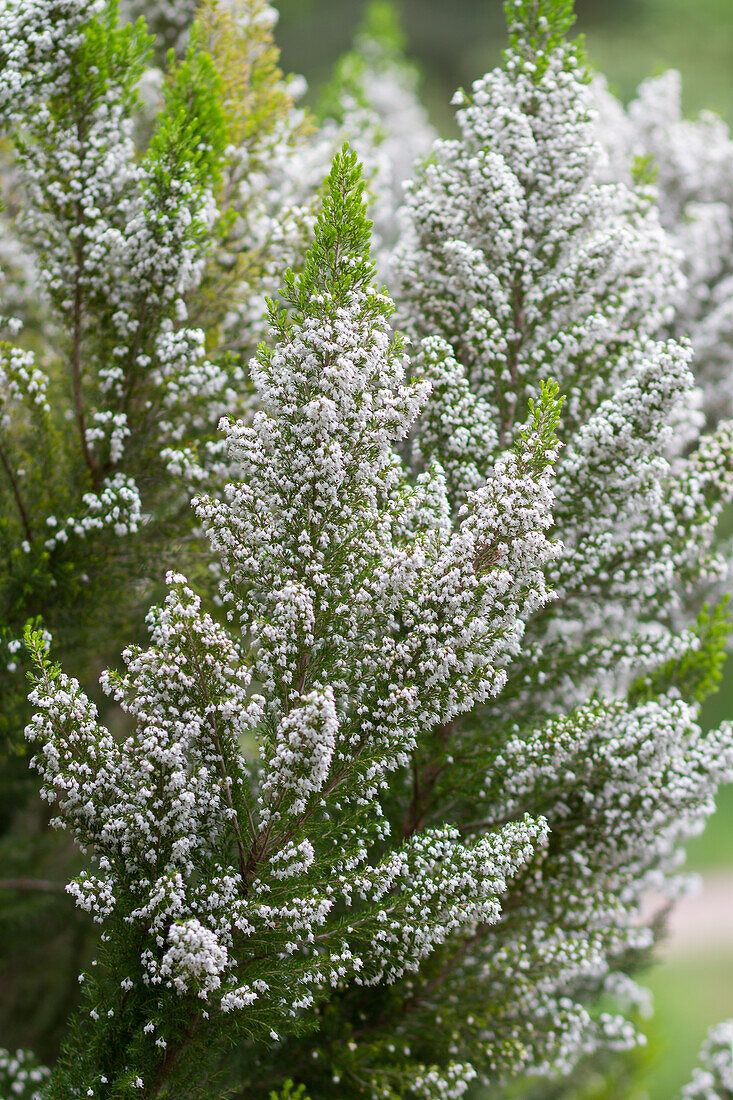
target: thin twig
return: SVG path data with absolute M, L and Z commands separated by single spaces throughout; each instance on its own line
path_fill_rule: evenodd
M 77 244 L 75 257 L 76 264 L 72 323 L 73 331 L 71 366 L 74 406 L 83 457 L 92 477 L 92 482 L 95 488 L 99 481 L 98 472 L 88 441 L 82 389 L 82 365 L 81 360 L 83 332 L 83 293 L 81 276 L 83 267 L 83 253 L 81 244 Z M 81 213 L 78 218 L 81 223 Z
M 28 514 L 25 508 L 18 484 L 7 455 L 1 443 L 0 445 L 0 459 L 7 475 L 16 504 L 20 515 L 26 538 L 29 543 L 33 541 L 33 537 Z

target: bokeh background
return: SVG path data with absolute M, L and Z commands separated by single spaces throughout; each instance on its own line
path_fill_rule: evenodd
M 683 73 L 686 109 L 693 112 L 706 107 L 733 119 L 733 0 L 576 0 L 577 28 L 584 34 L 590 60 L 608 76 L 617 92 L 627 100 L 644 77 L 674 66 Z M 397 0 L 413 59 L 419 62 L 425 75 L 426 100 L 437 125 L 450 124 L 450 96 L 457 86 L 468 84 L 498 61 L 503 47 L 504 24 L 501 0 Z M 278 0 L 280 15 L 278 38 L 286 69 L 304 74 L 313 88 L 328 77 L 335 58 L 348 47 L 366 0 Z
M 697 899 L 682 903 L 673 919 L 668 945 L 644 980 L 654 993 L 657 1015 L 649 1030 L 649 1048 L 645 1056 L 646 1082 L 635 1097 L 605 1097 L 609 1100 L 673 1100 L 687 1079 L 708 1025 L 733 1015 L 733 787 L 722 792 L 717 812 L 705 832 L 691 847 L 689 866 L 703 875 L 703 891 Z M 614 91 L 627 102 L 642 79 L 673 67 L 682 72 L 685 110 L 690 114 L 709 107 L 733 123 L 733 0 L 576 0 L 577 28 L 585 37 L 590 62 L 606 74 Z M 455 87 L 469 83 L 499 61 L 504 42 L 502 0 L 398 0 L 411 57 L 420 65 L 424 77 L 423 98 L 438 129 L 448 135 L 453 129 L 450 99 Z M 340 53 L 348 49 L 366 0 L 275 0 L 281 14 L 278 35 L 285 69 L 305 75 L 314 99 Z M 733 657 L 728 661 L 721 691 L 708 705 L 703 717 L 708 725 L 733 716 Z

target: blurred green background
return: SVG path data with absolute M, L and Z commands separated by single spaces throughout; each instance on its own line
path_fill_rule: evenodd
M 733 0 L 576 0 L 577 27 L 585 36 L 591 62 L 605 72 L 620 95 L 628 100 L 640 80 L 653 73 L 673 66 L 683 72 L 686 110 L 695 111 L 707 106 L 733 119 Z M 437 125 L 442 126 L 450 121 L 449 99 L 457 86 L 466 85 L 497 62 L 504 44 L 502 0 L 397 0 L 412 54 L 424 71 L 426 97 Z M 278 35 L 286 69 L 304 74 L 314 88 L 327 76 L 336 57 L 348 47 L 366 0 L 279 0 L 280 21 Z
M 692 114 L 709 107 L 733 122 L 733 0 L 576 0 L 577 29 L 585 35 L 588 57 L 607 76 L 615 92 L 628 101 L 641 79 L 672 67 L 682 72 L 685 112 Z M 731 906 L 727 919 L 730 935 L 716 939 L 701 932 L 700 941 L 671 947 L 644 978 L 655 994 L 657 1015 L 650 1032 L 648 1094 L 651 1100 L 672 1100 L 689 1076 L 699 1045 L 709 1025 L 733 1014 L 733 787 L 721 793 L 719 808 L 704 834 L 693 843 L 690 853 L 690 866 L 717 881 L 729 879 Z M 424 76 L 424 100 L 435 124 L 444 134 L 452 131 L 451 95 L 457 86 L 467 84 L 498 62 L 505 41 L 501 0 L 403 0 L 399 5 L 411 55 L 421 66 Z M 281 15 L 278 36 L 286 69 L 306 75 L 313 96 L 340 53 L 348 48 L 366 0 L 276 0 Z M 720 694 L 708 705 L 704 718 L 708 725 L 733 716 L 733 663 L 729 660 Z

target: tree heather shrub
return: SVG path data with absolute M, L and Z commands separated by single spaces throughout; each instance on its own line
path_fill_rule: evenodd
M 159 602 L 147 615 L 148 644 L 127 644 L 121 670 L 103 672 L 100 693 L 52 656 L 44 607 L 24 588 L 25 644 L 36 666 L 26 732 L 54 824 L 72 836 L 85 861 L 66 889 L 99 928 L 95 956 L 81 973 L 81 1000 L 49 1072 L 24 1051 L 0 1056 L 0 1070 L 17 1096 L 453 1099 L 471 1096 L 572 1096 L 585 1066 L 613 1074 L 613 1061 L 642 1042 L 634 977 L 661 933 L 663 919 L 642 914 L 650 890 L 674 898 L 685 844 L 712 811 L 717 785 L 733 777 L 733 732 L 729 724 L 705 734 L 698 709 L 718 680 L 727 626 L 722 607 L 700 609 L 705 589 L 720 582 L 716 524 L 733 488 L 733 430 L 722 418 L 706 433 L 693 400 L 692 348 L 674 335 L 684 274 L 643 171 L 616 180 L 599 140 L 583 50 L 569 36 L 571 0 L 509 0 L 504 63 L 457 97 L 458 137 L 433 142 L 397 215 L 393 175 L 381 169 L 395 131 L 377 126 L 370 67 L 389 74 L 415 106 L 410 70 L 402 67 L 387 12 L 342 65 L 320 129 L 297 107 L 269 36 L 268 5 L 207 3 L 189 34 L 159 5 L 179 48 L 162 112 L 142 157 L 134 151 L 149 43 L 141 25 L 124 28 L 112 8 L 76 0 L 0 4 L 0 55 L 9 90 L 5 109 L 20 127 L 18 167 L 28 194 L 27 236 L 55 324 L 53 369 L 39 370 L 35 348 L 8 344 L 2 392 L 7 439 L 36 450 L 30 415 L 54 423 L 62 365 L 72 383 L 70 410 L 82 455 L 58 481 L 87 511 L 68 509 L 73 520 L 48 524 L 43 569 L 61 548 L 106 527 L 85 521 L 121 476 L 128 497 L 108 497 L 118 537 L 151 534 L 174 521 L 179 551 Z M 726 1097 L 725 1024 L 711 1035 L 685 1096 Z M 335 156 L 323 187 L 310 187 L 311 169 L 349 125 L 363 130 L 367 178 L 348 143 Z M 24 523 L 12 465 L 3 491 L 15 497 L 14 539 Z M 375 196 L 379 227 L 374 260 L 367 197 Z M 79 138 L 79 103 L 96 137 Z

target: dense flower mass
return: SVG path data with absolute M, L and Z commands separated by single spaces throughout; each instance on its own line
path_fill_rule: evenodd
M 683 1100 L 720 1100 L 733 1093 L 733 1021 L 727 1021 L 710 1029 L 701 1049 L 700 1056 L 700 1066 L 694 1070 L 692 1081 L 682 1089 Z
M 454 522 L 448 516 L 443 475 L 435 468 L 411 486 L 393 447 L 409 430 L 429 392 L 424 383 L 406 384 L 403 346 L 389 334 L 390 303 L 373 285 L 360 175 L 354 153 L 337 155 L 304 273 L 284 285 L 292 314 L 271 312 L 274 348 L 262 348 L 252 370 L 261 408 L 252 422 L 227 425 L 228 446 L 241 474 L 224 499 L 202 498 L 195 505 L 223 567 L 221 592 L 232 628 L 218 626 L 181 575 L 170 575 L 167 604 L 150 616 L 152 648 L 126 651 L 127 673 L 103 677 L 103 684 L 134 722 L 135 731 L 120 744 L 103 728 L 79 685 L 50 666 L 35 642 L 43 674 L 31 699 L 39 710 L 27 733 L 38 745 L 45 795 L 98 865 L 70 886 L 79 904 L 101 922 L 139 930 L 140 956 L 129 963 L 130 997 L 145 1003 L 149 986 L 205 1001 L 209 1028 L 238 1011 L 247 1034 L 288 1034 L 289 1020 L 318 1005 L 328 988 L 394 982 L 415 969 L 458 930 L 496 922 L 508 883 L 546 842 L 545 820 L 520 813 L 495 830 L 471 840 L 449 826 L 423 830 L 374 860 L 389 833 L 378 800 L 390 774 L 407 764 L 420 732 L 496 695 L 506 681 L 505 665 L 519 647 L 523 621 L 547 600 L 541 566 L 551 557 L 549 476 L 558 403 L 548 386 L 516 448 L 500 461 Z M 148 1034 L 152 1067 L 158 1042 L 172 1043 L 164 1017 Z M 273 965 L 258 968 L 258 985 L 245 979 L 266 944 Z M 127 1073 L 128 1050 L 119 1050 L 118 1074 Z
M 40 1100 L 41 1093 L 39 1087 L 48 1079 L 50 1072 L 47 1068 L 39 1065 L 33 1055 L 29 1051 L 19 1050 L 12 1052 L 0 1048 L 0 1086 L 9 1100 Z
M 87 624 L 106 570 L 146 587 L 148 549 L 159 548 L 165 526 L 187 513 L 186 495 L 165 473 L 168 453 L 187 444 L 204 447 L 223 411 L 238 407 L 230 368 L 208 360 L 204 334 L 188 320 L 188 306 L 202 279 L 216 211 L 213 194 L 224 145 L 224 124 L 215 97 L 216 75 L 206 54 L 195 46 L 168 76 L 160 107 L 145 137 L 141 134 L 138 93 L 151 43 L 143 28 L 120 26 L 115 8 L 96 0 L 32 0 L 0 6 L 1 126 L 7 138 L 2 158 L 13 163 L 3 183 L 12 251 L 26 275 L 14 294 L 9 273 L 3 284 L 0 311 L 5 317 L 0 390 L 2 414 L 1 548 L 8 567 L 0 578 L 0 648 L 18 641 L 27 618 L 40 613 L 53 631 L 68 621 L 71 606 Z M 2 740 L 17 746 L 16 701 L 24 686 L 3 677 Z
M 614 960 L 641 946 L 634 916 L 646 886 L 674 876 L 676 843 L 698 827 L 697 814 L 730 768 L 730 730 L 703 736 L 695 727 L 695 708 L 680 710 L 680 673 L 701 650 L 700 634 L 680 628 L 681 610 L 693 587 L 721 576 L 713 529 L 733 485 L 730 422 L 705 437 L 687 409 L 693 384 L 688 345 L 667 338 L 684 281 L 647 189 L 605 181 L 606 159 L 597 141 L 583 60 L 564 37 L 570 6 L 508 3 L 511 43 L 504 66 L 458 97 L 459 138 L 440 142 L 408 191 L 405 231 L 395 257 L 399 319 L 418 344 L 417 363 L 434 386 L 411 445 L 415 471 L 438 459 L 444 467 L 453 510 L 485 479 L 487 466 L 523 429 L 523 405 L 539 378 L 555 377 L 566 398 L 559 431 L 563 445 L 555 468 L 554 517 L 563 549 L 547 568 L 557 598 L 529 621 L 501 701 L 471 715 L 421 757 L 425 775 L 439 773 L 418 823 L 441 811 L 495 823 L 515 806 L 548 816 L 553 856 L 514 902 L 532 910 L 532 944 L 517 948 L 512 920 L 490 929 L 470 971 L 461 963 L 450 972 L 456 1004 L 467 1005 L 472 985 L 493 975 L 492 1003 L 514 952 L 533 958 L 531 998 L 514 1027 L 527 1070 L 561 1070 L 600 1039 L 582 1004 L 573 1004 L 569 991 L 603 983 Z M 508 806 L 491 804 L 492 776 L 500 774 L 505 797 L 522 771 L 518 756 L 506 765 L 509 745 L 529 760 L 537 737 L 539 785 Z M 609 698 L 608 726 L 593 747 L 586 742 L 587 704 L 599 693 Z M 522 1062 L 496 1062 L 499 1034 L 492 1033 L 490 1074 L 518 1070 Z M 696 760 L 702 766 L 690 816 L 682 807 Z M 635 837 L 628 818 L 636 809 L 648 820 Z M 560 727 L 565 746 L 556 766 L 551 762 Z M 556 715 L 575 703 L 580 707 L 555 727 Z M 554 793 L 551 806 L 541 801 L 544 785 Z M 470 798 L 488 799 L 478 816 Z M 543 713 L 552 724 L 533 730 Z M 536 1025 L 547 1014 L 546 1036 Z M 627 765 L 634 794 L 623 778 Z M 563 958 L 562 942 L 575 948 Z
M 607 644 L 623 627 L 624 643 L 644 661 L 671 639 L 650 641 L 647 623 L 669 613 L 679 600 L 679 587 L 713 577 L 720 566 L 711 550 L 712 528 L 699 520 L 711 504 L 716 515 L 732 491 L 730 425 L 700 442 L 689 458 L 670 464 L 669 447 L 693 387 L 688 347 L 662 338 L 683 278 L 646 194 L 602 181 L 603 161 L 588 108 L 583 69 L 571 47 L 560 43 L 547 50 L 539 39 L 532 48 L 543 62 L 511 52 L 506 67 L 480 80 L 458 112 L 461 139 L 437 142 L 429 164 L 410 189 L 407 229 L 397 255 L 401 320 L 415 338 L 425 337 L 420 365 L 436 385 L 413 449 L 417 469 L 436 456 L 444 465 L 455 504 L 484 477 L 483 467 L 522 425 L 522 407 L 538 378 L 555 377 L 566 398 L 556 492 L 556 519 L 565 550 L 550 573 L 559 598 L 532 630 L 538 659 L 551 632 L 559 694 L 543 680 L 543 707 L 568 698 L 580 655 L 591 653 L 602 635 L 609 668 L 616 669 L 619 652 Z M 606 673 L 590 661 L 590 676 Z
M 98 934 L 96 956 L 81 974 L 77 1013 L 51 1071 L 0 1050 L 0 1080 L 10 1095 L 42 1100 L 245 1097 L 266 1100 L 457 1100 L 488 1088 L 492 1096 L 577 1095 L 575 1073 L 611 1064 L 640 1042 L 637 1007 L 646 1001 L 631 975 L 658 939 L 662 919 L 647 917 L 643 901 L 682 891 L 684 846 L 712 811 L 718 785 L 733 779 L 733 727 L 703 731 L 699 706 L 717 683 L 727 628 L 722 607 L 691 612 L 724 571 L 715 525 L 733 495 L 733 422 L 711 414 L 705 356 L 724 341 L 725 261 L 715 267 L 721 310 L 703 337 L 711 272 L 694 267 L 690 225 L 722 226 L 726 212 L 685 168 L 685 143 L 714 128 L 722 165 L 727 138 L 713 121 L 657 123 L 668 84 L 650 84 L 627 116 L 589 76 L 579 47 L 568 40 L 572 0 L 507 0 L 510 41 L 503 64 L 457 97 L 458 137 L 434 139 L 389 7 L 376 3 L 315 116 L 298 106 L 299 83 L 282 75 L 272 37 L 276 13 L 265 0 L 206 0 L 192 25 L 188 6 L 148 5 L 157 43 L 102 0 L 0 0 L 0 114 L 10 132 L 6 258 L 0 315 L 11 339 L 0 348 L 0 534 L 9 567 L 0 584 L 5 674 L 16 677 L 25 644 L 36 668 L 26 735 L 53 825 L 70 833 L 80 854 L 65 891 Z M 730 1037 L 724 1024 L 710 1034 L 686 1096 L 714 1100 L 730 1087 Z M 96 574 L 99 622 L 131 596 L 121 669 L 97 676 L 104 648 L 79 597 L 89 592 Z M 645 140 L 667 151 L 656 189 L 633 158 Z M 163 587 L 142 641 L 136 612 L 156 582 Z M 0 715 L 8 730 L 23 727 L 17 691 Z M 84 642 L 63 645 L 71 607 Z M 597 108 L 615 120 L 599 143 Z M 177 51 L 159 71 L 163 39 Z
M 685 279 L 684 287 L 675 297 L 674 331 L 689 335 L 695 353 L 694 368 L 706 416 L 711 423 L 731 415 L 730 352 L 733 339 L 733 308 L 730 303 L 733 280 L 733 144 L 727 124 L 711 112 L 702 112 L 697 119 L 684 118 L 681 105 L 681 83 L 679 74 L 672 71 L 644 82 L 627 110 L 609 93 L 602 78 L 596 78 L 593 89 L 599 137 L 608 155 L 607 176 L 629 182 L 641 176 L 656 201 L 661 221 L 681 255 Z

